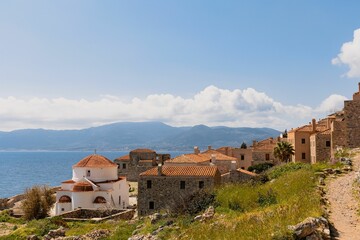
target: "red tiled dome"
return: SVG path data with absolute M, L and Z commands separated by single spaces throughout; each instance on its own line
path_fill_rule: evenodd
M 117 164 L 116 164 L 110 160 L 105 157 L 101 155 L 95 154 L 91 155 L 90 155 L 84 158 L 74 165 L 73 167 L 117 167 Z

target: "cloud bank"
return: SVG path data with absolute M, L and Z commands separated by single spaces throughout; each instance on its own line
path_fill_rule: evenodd
M 345 75 L 350 78 L 360 77 L 360 29 L 358 29 L 354 31 L 354 36 L 352 41 L 344 43 L 341 48 L 341 52 L 338 54 L 336 58 L 332 59 L 332 64 L 337 65 L 341 65 L 343 64 L 348 66 L 349 70 Z
M 256 127 L 271 127 L 281 130 L 292 127 L 308 122 L 313 117 L 323 117 L 327 114 L 342 109 L 345 96 L 331 95 L 315 108 L 302 105 L 286 105 L 276 101 L 264 93 L 251 88 L 230 90 L 220 88 L 213 86 L 209 86 L 190 98 L 185 98 L 168 94 L 155 94 L 142 98 L 134 98 L 129 101 L 125 101 L 115 96 L 104 96 L 97 100 L 91 101 L 84 99 L 77 100 L 62 98 L 49 99 L 45 98 L 20 99 L 14 97 L 0 98 L 0 129 L 4 131 L 26 128 L 69 129 L 80 129 L 114 122 L 131 121 L 137 122 L 142 121 L 160 121 L 175 126 L 190 126 L 198 124 L 205 124 L 211 126 Z

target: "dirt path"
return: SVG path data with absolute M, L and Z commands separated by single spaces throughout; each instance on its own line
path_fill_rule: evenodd
M 336 231 L 333 239 L 348 240 L 360 240 L 360 219 L 357 213 L 358 209 L 358 201 L 356 201 L 354 197 L 354 193 L 353 184 L 355 180 L 359 173 L 360 167 L 360 153 L 357 156 L 353 158 L 353 171 L 345 175 L 332 180 L 328 184 L 327 197 L 330 203 L 330 221 L 333 225 Z

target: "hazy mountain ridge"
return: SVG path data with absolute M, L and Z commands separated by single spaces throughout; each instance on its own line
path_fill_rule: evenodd
M 55 130 L 33 129 L 16 130 L 9 132 L 0 132 L 0 150 L 90 150 L 97 149 L 102 151 L 111 150 L 126 150 L 143 147 L 152 148 L 156 150 L 191 150 L 193 146 L 198 146 L 204 148 L 209 145 L 214 147 L 218 147 L 227 145 L 232 146 L 238 146 L 244 141 L 250 145 L 253 140 L 260 140 L 269 137 L 275 137 L 279 135 L 279 131 L 269 128 L 250 128 L 246 127 L 240 128 L 220 127 L 210 127 L 203 125 L 199 125 L 192 127 L 173 127 L 160 122 L 121 122 L 101 126 L 88 128 L 80 130 Z

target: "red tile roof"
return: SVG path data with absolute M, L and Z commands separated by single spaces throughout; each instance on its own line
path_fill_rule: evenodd
M 101 155 L 95 154 L 91 155 L 90 155 L 79 161 L 77 164 L 73 165 L 73 167 L 96 167 L 117 167 L 117 164 L 116 164 L 110 160 L 105 157 Z
M 87 182 L 78 182 L 74 184 L 73 189 L 74 192 L 80 192 L 89 191 L 93 191 L 93 188 L 91 184 Z
M 238 169 L 237 170 L 237 171 L 245 174 L 253 176 L 257 176 L 258 174 L 251 172 L 240 168 Z
M 130 152 L 134 152 L 138 153 L 141 152 L 139 153 L 144 152 L 151 153 L 155 153 L 155 151 L 150 149 L 144 148 L 140 148 L 138 149 L 133 150 Z
M 126 161 L 130 161 L 130 157 L 128 153 L 127 155 L 121 156 L 115 159 L 117 161 L 121 161 L 119 162 Z
M 168 166 L 164 165 L 166 166 L 162 166 L 162 176 L 189 176 L 189 177 L 193 176 L 212 177 L 216 176 L 218 169 L 216 166 Z M 157 167 L 150 169 L 140 174 L 140 176 L 158 176 L 158 167 Z
M 209 162 L 210 160 L 211 159 L 207 156 L 200 154 L 183 154 L 167 161 L 167 162 L 172 163 L 196 163 Z
M 75 183 L 75 180 L 74 182 L 71 178 L 70 180 L 63 181 L 62 183 L 66 183 L 64 184 L 69 183 L 72 184 L 70 183 Z
M 206 151 L 202 153 L 199 154 L 207 157 L 209 158 L 207 159 L 211 159 L 212 155 L 215 155 L 216 160 L 223 161 L 236 161 L 237 159 L 237 158 L 226 155 L 221 153 L 221 152 L 211 149 Z

